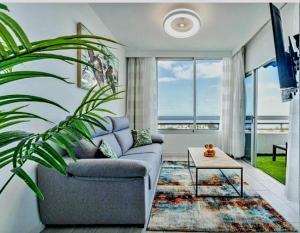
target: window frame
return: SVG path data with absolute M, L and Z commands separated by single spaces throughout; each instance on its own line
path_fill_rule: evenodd
M 218 60 L 221 61 L 224 59 L 221 57 L 169 57 L 156 57 L 156 72 L 157 94 L 157 98 L 159 98 L 158 85 L 158 62 L 161 61 L 192 61 L 193 63 L 193 129 L 161 129 L 157 128 L 158 132 L 165 134 L 203 134 L 203 132 L 208 133 L 206 134 L 214 133 L 219 130 L 220 124 L 220 122 L 216 123 L 217 125 L 218 123 L 218 129 L 197 129 L 197 81 L 196 64 L 198 60 L 210 61 L 214 61 Z M 159 116 L 157 116 L 157 120 L 159 121 Z M 158 108 L 158 100 L 157 102 L 157 110 Z M 219 115 L 219 119 L 220 121 L 220 117 Z
M 288 124 L 289 126 L 289 116 L 281 115 L 282 116 L 263 115 L 259 115 L 258 110 L 258 81 L 259 77 L 258 74 L 258 70 L 263 67 L 268 65 L 273 62 L 277 60 L 275 59 L 277 58 L 273 57 L 262 64 L 245 73 L 245 78 L 249 76 L 250 75 L 254 75 L 255 77 L 255 83 L 254 85 L 255 93 L 254 110 L 256 115 L 255 120 L 256 129 L 257 133 L 261 133 L 257 127 L 259 124 Z M 277 121 L 281 120 L 283 122 L 279 123 L 275 122 L 275 123 L 272 122 L 268 123 L 259 123 L 260 120 L 264 120 Z

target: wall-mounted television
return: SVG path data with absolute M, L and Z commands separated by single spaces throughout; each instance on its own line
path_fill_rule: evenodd
M 298 84 L 296 78 L 297 71 L 299 68 L 299 58 L 296 51 L 295 53 L 294 51 L 292 43 L 290 36 L 289 39 L 289 52 L 285 51 L 283 30 L 282 29 L 282 23 L 281 19 L 280 10 L 274 5 L 270 2 L 270 8 L 273 32 L 275 48 L 276 58 L 278 67 L 279 81 L 281 91 L 282 101 L 287 101 L 291 100 L 296 93 L 298 89 Z M 291 38 L 296 40 L 296 44 L 300 45 L 299 44 L 299 34 Z

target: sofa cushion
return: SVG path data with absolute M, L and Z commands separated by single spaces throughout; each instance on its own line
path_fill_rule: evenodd
M 132 148 L 133 144 L 133 139 L 132 134 L 130 128 L 129 128 L 114 132 L 114 134 L 122 150 L 123 155 L 124 154 L 131 148 Z
M 100 155 L 102 156 L 100 157 L 109 158 L 118 158 L 116 154 L 110 145 L 111 144 L 109 144 L 104 140 L 103 139 L 100 143 L 99 148 L 98 150 Z
M 120 157 L 122 155 L 122 151 L 118 142 L 114 134 L 112 133 L 101 136 L 97 137 L 96 136 L 93 140 L 99 141 L 97 145 L 99 145 L 102 140 L 103 140 L 110 145 L 110 146 L 113 150 L 117 156 L 118 157 Z M 96 157 L 101 157 L 101 155 L 98 150 L 98 147 L 97 150 Z
M 94 127 L 95 131 L 89 126 L 87 126 L 92 136 L 92 137 L 96 137 L 104 135 L 111 133 L 112 133 L 112 131 L 113 127 L 111 119 L 108 117 L 104 117 L 107 122 L 101 121 L 100 121 L 106 129 L 106 130 L 103 129 L 99 127 L 95 126 Z
M 82 159 L 78 161 L 70 163 L 67 169 L 68 174 L 77 177 L 83 177 L 106 178 L 124 178 L 139 177 L 143 177 L 149 173 L 150 169 L 146 163 L 142 161 L 138 161 L 134 160 L 132 161 L 128 160 L 114 159 Z
M 162 153 L 162 145 L 157 143 L 153 143 L 153 144 L 137 147 L 132 148 L 128 150 L 125 154 L 125 155 L 136 154 L 149 153 L 153 153 L 161 155 Z
M 132 160 L 141 161 L 145 162 L 150 169 L 149 176 L 150 174 L 151 189 L 154 188 L 155 188 L 155 183 L 159 174 L 160 167 L 161 161 L 161 155 L 153 153 L 145 153 L 141 154 L 134 154 L 123 156 L 118 160 Z
M 151 134 L 149 129 L 134 129 L 136 130 L 132 130 L 133 142 L 133 147 L 137 147 L 151 144 L 152 143 Z
M 164 141 L 164 135 L 160 134 L 153 134 L 151 135 L 152 143 L 158 143 L 162 144 Z
M 129 121 L 127 117 L 123 116 L 124 117 L 110 117 L 112 122 L 113 128 L 114 133 L 116 131 L 117 131 L 129 128 Z
M 97 149 L 98 151 L 98 146 L 99 142 L 96 138 L 92 139 L 92 140 L 95 145 L 94 145 L 90 142 L 85 139 L 83 139 L 77 142 L 76 141 L 72 147 L 72 148 L 74 152 L 76 157 L 80 159 L 85 158 L 94 158 L 96 155 Z

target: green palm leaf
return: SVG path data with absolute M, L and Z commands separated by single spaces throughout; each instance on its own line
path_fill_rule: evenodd
M 52 168 L 52 165 L 50 164 L 46 161 L 45 160 L 35 156 L 31 155 L 29 156 L 27 156 L 26 159 L 33 161 L 44 166 L 44 167 L 51 168 Z
M 60 154 L 48 143 L 44 141 L 40 141 L 42 142 L 38 142 L 37 145 L 38 145 L 44 149 L 46 151 L 57 161 L 65 168 L 67 167 L 67 164 L 66 163 Z
M 44 200 L 44 197 L 40 189 L 39 188 L 31 178 L 21 167 L 17 167 L 17 168 L 12 169 L 12 172 L 22 179 L 36 194 L 39 199 Z
M 33 119 L 39 119 L 47 122 L 51 122 L 45 118 L 42 117 L 32 113 L 22 112 L 3 112 L 1 113 L 0 114 L 0 127 L 3 123 L 7 123 L 8 121 L 22 119 L 30 118 Z M 53 123 L 52 121 L 51 123 Z
M 99 88 L 95 87 L 89 91 L 83 99 L 79 107 L 67 119 L 62 121 L 55 126 L 43 132 L 35 134 L 22 131 L 2 131 L 7 128 L 34 119 L 48 121 L 47 119 L 36 114 L 28 112 L 22 111 L 27 105 L 18 106 L 21 103 L 41 103 L 54 106 L 65 111 L 68 111 L 58 103 L 43 97 L 36 96 L 17 93 L 18 94 L 4 95 L 0 96 L 0 148 L 5 148 L 0 151 L 0 168 L 10 164 L 15 168 L 11 170 L 13 174 L 6 184 L 0 190 L 0 194 L 8 184 L 12 177 L 16 175 L 22 179 L 36 194 L 38 198 L 43 199 L 43 195 L 41 191 L 29 175 L 21 167 L 29 160 L 46 167 L 54 169 L 65 176 L 67 165 L 61 154 L 55 148 L 57 146 L 65 150 L 72 159 L 76 162 L 76 157 L 72 145 L 77 141 L 84 139 L 93 143 L 91 130 L 95 130 L 95 126 L 105 130 L 105 126 L 106 119 L 100 114 L 114 114 L 109 110 L 101 107 L 101 104 L 118 99 L 119 92 L 113 94 L 110 85 Z M 0 86 L 9 83 L 31 78 L 52 78 L 70 84 L 66 78 L 50 73 L 39 71 L 12 71 L 12 68 L 21 64 L 49 59 L 64 62 L 71 64 L 77 63 L 82 64 L 95 70 L 96 69 L 92 64 L 73 57 L 56 54 L 56 51 L 60 51 L 72 49 L 79 49 L 96 51 L 103 55 L 106 59 L 115 59 L 107 51 L 108 46 L 102 42 L 118 44 L 120 43 L 105 37 L 93 35 L 73 35 L 63 36 L 52 39 L 31 42 L 23 30 L 16 21 L 2 11 L 0 11 Z M 8 10 L 6 6 L 0 3 L 0 10 Z M 18 104 L 13 108 L 8 107 L 12 104 Z
M 0 96 L 0 106 L 2 106 L 13 103 L 22 102 L 36 102 L 49 104 L 57 107 L 67 112 L 69 111 L 63 107 L 59 104 L 48 99 L 36 96 L 16 94 L 17 95 L 6 95 Z
M 19 53 L 19 49 L 13 37 L 10 33 L 2 23 L 0 23 L 0 37 L 8 47 L 13 53 L 17 54 Z M 2 13 L 1 11 L 0 14 Z
M 106 37 L 95 35 L 72 35 L 68 36 L 64 36 L 56 38 L 58 39 L 72 39 L 76 38 L 81 39 L 94 39 L 110 42 L 116 44 L 118 44 L 124 46 L 124 45 L 116 41 Z
M 32 135 L 32 133 L 30 133 L 22 131 L 7 131 L 5 132 L 1 132 L 0 135 L 0 148 L 1 148 L 10 144 L 21 140 Z
M 3 46 L 5 45 L 2 45 L 1 41 L 0 43 L 0 56 L 1 60 L 7 58 L 8 56 L 8 52 L 6 51 L 6 47 Z
M 22 123 L 29 122 L 29 120 L 15 120 L 17 121 L 12 121 L 5 123 L 2 124 L 1 122 L 0 126 L 0 130 L 2 130 L 2 129 L 10 127 L 14 125 Z
M 60 60 L 66 62 L 70 64 L 74 64 L 72 62 L 83 64 L 94 69 L 96 69 L 92 65 L 88 63 L 78 59 L 67 56 L 53 54 L 47 53 L 31 53 L 33 54 L 28 54 L 20 56 L 9 57 L 8 59 L 4 60 L 0 63 L 0 71 L 3 70 L 10 68 L 10 67 L 29 62 L 40 60 L 50 59 L 55 60 Z
M 16 72 L 5 73 L 7 74 L 2 74 L 0 78 L 0 85 L 6 84 L 7 83 L 16 81 L 24 79 L 33 78 L 52 78 L 60 80 L 66 83 L 72 84 L 72 83 L 67 81 L 67 79 L 50 73 L 37 71 L 14 71 Z
M 7 165 L 12 163 L 13 159 L 11 158 L 7 160 L 2 163 L 0 163 L 0 169 L 6 166 Z
M 55 169 L 60 173 L 63 175 L 67 175 L 65 168 L 58 163 L 48 152 L 38 147 L 34 147 L 36 148 L 33 148 L 34 153 L 46 161 Z
M 2 12 L 0 12 L 0 21 L 1 21 L 9 27 L 14 33 L 22 44 L 26 49 L 26 50 L 30 50 L 31 46 L 31 44 L 27 36 L 23 30 L 14 19 L 13 19 L 6 14 Z
M 0 10 L 4 10 L 9 11 L 9 10 L 6 5 L 5 5 L 1 3 L 0 4 Z

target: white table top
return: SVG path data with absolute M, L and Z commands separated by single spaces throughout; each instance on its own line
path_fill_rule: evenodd
M 214 169 L 231 168 L 235 169 L 236 168 L 242 168 L 242 165 L 240 164 L 222 151 L 222 150 L 216 147 L 214 148 L 217 154 L 213 157 L 205 157 L 204 155 L 204 151 L 207 150 L 203 147 L 189 147 L 188 150 L 197 168 L 210 168 Z

